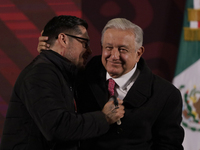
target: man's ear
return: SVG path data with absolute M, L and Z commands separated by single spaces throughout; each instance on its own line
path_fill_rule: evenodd
M 137 56 L 138 60 L 137 58 L 138 62 L 140 58 L 141 57 L 145 50 L 146 49 L 142 46 L 137 50 L 136 54 L 137 52 Z
M 69 42 L 69 40 L 65 35 L 64 33 L 60 33 L 58 36 L 58 41 L 62 46 L 66 48 Z
M 102 42 L 100 42 L 101 52 L 102 50 L 103 49 Z

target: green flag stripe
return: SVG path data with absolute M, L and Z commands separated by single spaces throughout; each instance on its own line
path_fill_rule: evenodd
M 200 41 L 185 41 L 184 38 L 184 31 L 182 28 L 182 32 L 180 42 L 179 50 L 177 60 L 176 68 L 175 72 L 175 76 L 176 76 L 184 70 L 195 62 L 199 59 L 200 59 Z M 187 8 L 193 8 L 193 0 L 187 0 L 184 14 L 184 19 L 183 28 L 185 27 L 189 27 L 188 14 Z

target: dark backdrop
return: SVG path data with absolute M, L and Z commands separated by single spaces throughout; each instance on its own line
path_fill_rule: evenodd
M 130 20 L 144 29 L 144 42 L 145 52 L 143 56 L 146 60 L 149 66 L 155 74 L 159 75 L 168 80 L 171 81 L 174 75 L 177 53 L 179 45 L 180 34 L 182 30 L 183 14 L 185 4 L 185 0 L 81 0 L 12 0 L 0 0 L 0 138 L 2 133 L 3 125 L 11 92 L 18 75 L 25 66 L 32 61 L 33 58 L 38 54 L 36 49 L 40 33 L 47 21 L 56 15 L 64 14 L 75 15 L 84 19 L 89 23 L 89 33 L 91 40 L 91 47 L 93 51 L 93 56 L 101 54 L 100 41 L 101 31 L 108 20 L 117 17 L 122 17 Z

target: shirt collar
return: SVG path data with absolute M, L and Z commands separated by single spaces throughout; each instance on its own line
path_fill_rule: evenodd
M 112 78 L 108 73 L 107 71 L 106 76 L 106 80 L 110 79 L 111 77 L 119 87 L 123 89 L 127 87 L 126 86 L 130 83 L 131 78 L 135 72 L 137 67 L 137 63 L 136 63 L 133 69 L 127 73 L 117 78 Z

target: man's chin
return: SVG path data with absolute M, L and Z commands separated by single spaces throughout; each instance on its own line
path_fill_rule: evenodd
M 120 71 L 108 70 L 107 71 L 111 77 L 116 78 L 120 77 L 121 76 L 119 72 Z

